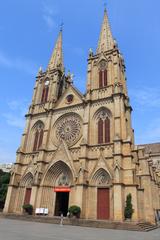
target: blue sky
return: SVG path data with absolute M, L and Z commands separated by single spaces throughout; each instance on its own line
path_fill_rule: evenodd
M 74 84 L 83 92 L 85 91 L 87 62 L 88 51 L 90 47 L 95 51 L 97 46 L 98 39 L 103 16 L 104 4 L 103 0 L 24 0 L 6 0 L 1 2 L 0 9 L 0 79 L 1 83 L 0 106 L 1 111 L 0 124 L 0 162 L 15 162 L 15 153 L 19 145 L 25 122 L 24 116 L 31 101 L 35 78 L 39 68 L 41 66 L 45 69 L 50 58 L 59 30 L 61 22 L 64 21 L 63 46 L 66 71 L 70 70 L 75 76 Z M 132 123 L 135 130 L 135 140 L 136 144 L 143 143 L 156 142 L 160 141 L 160 52 L 160 16 L 159 12 L 160 8 L 160 0 L 108 0 L 107 5 L 108 13 L 113 34 L 117 41 L 120 49 L 125 58 L 128 90 L 133 109 L 132 118 Z

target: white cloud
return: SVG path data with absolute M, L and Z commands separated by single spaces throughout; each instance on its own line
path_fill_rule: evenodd
M 56 24 L 52 17 L 48 15 L 43 15 L 43 19 L 44 19 L 47 25 L 49 30 L 52 30 L 56 25 Z
M 57 26 L 55 19 L 54 19 L 58 12 L 56 7 L 52 5 L 49 5 L 49 3 L 45 1 L 44 1 L 42 6 L 43 8 L 43 18 L 50 32 L 51 31 L 56 27 L 56 24 Z
M 24 116 L 27 112 L 28 102 L 26 101 L 20 101 L 15 100 L 8 102 L 8 110 L 7 112 L 2 114 L 2 115 L 5 119 L 7 124 L 10 126 L 11 126 L 22 129 L 24 128 L 25 120 Z
M 14 57 L 16 58 L 10 57 L 8 56 L 1 51 L 0 52 L 0 65 L 4 66 L 8 68 L 15 69 L 19 71 L 22 71 L 32 75 L 35 74 L 36 74 L 36 72 L 38 68 L 35 63 L 31 62 L 33 61 L 23 59 L 19 57 Z
M 148 126 L 146 126 L 146 130 L 145 132 L 143 127 L 143 130 L 144 132 L 140 134 L 139 135 L 137 138 L 137 142 L 140 143 L 147 143 L 160 142 L 160 118 L 158 118 L 153 120 L 152 120 Z
M 7 104 L 10 110 L 16 111 L 16 110 L 21 112 L 21 114 L 25 114 L 27 110 L 28 105 L 28 101 L 26 100 L 19 101 L 17 100 L 11 100 L 13 101 L 9 101 Z
M 146 106 L 147 108 L 151 107 L 149 108 L 158 108 L 156 107 L 160 108 L 160 89 L 156 88 L 151 88 L 145 87 L 143 88 L 139 88 L 131 90 L 130 93 L 131 99 L 135 99 L 134 100 L 138 105 L 142 106 Z
M 22 119 L 22 116 L 18 116 L 13 114 L 14 113 L 5 113 L 7 114 L 3 114 L 4 119 L 5 118 L 8 125 L 13 126 L 19 128 L 23 128 L 24 126 L 24 119 Z
M 56 6 L 54 4 L 54 6 L 50 4 L 49 5 L 49 1 L 48 3 L 46 0 L 44 1 L 43 1 L 42 5 L 43 3 L 43 9 L 44 13 L 48 14 L 46 15 L 52 15 L 50 16 L 57 15 L 58 14 L 58 10 Z

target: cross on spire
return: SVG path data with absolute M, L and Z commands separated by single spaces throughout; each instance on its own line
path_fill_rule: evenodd
M 63 30 L 64 25 L 63 20 L 60 25 L 60 31 L 64 31 Z

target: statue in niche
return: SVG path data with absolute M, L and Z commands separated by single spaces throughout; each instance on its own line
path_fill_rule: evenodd
M 69 185 L 69 181 L 68 176 L 67 176 L 64 174 L 62 174 L 59 179 L 58 181 L 58 185 L 61 186 L 68 186 Z

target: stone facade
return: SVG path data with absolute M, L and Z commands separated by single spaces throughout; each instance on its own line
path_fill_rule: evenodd
M 127 92 L 124 60 L 112 35 L 109 24 L 106 9 L 105 11 L 97 51 L 95 54 L 90 49 L 88 58 L 87 87 L 86 94 L 82 95 L 73 84 L 71 73 L 65 75 L 63 62 L 62 45 L 62 31 L 60 31 L 56 45 L 47 69 L 44 73 L 40 67 L 36 82 L 32 102 L 26 117 L 26 126 L 22 138 L 21 145 L 17 152 L 17 159 L 13 169 L 4 210 L 5 213 L 13 213 L 22 214 L 22 207 L 24 203 L 31 203 L 34 208 L 47 208 L 49 212 L 49 216 L 59 215 L 61 211 L 65 216 L 68 206 L 75 205 L 80 206 L 82 210 L 81 217 L 88 219 L 108 219 L 114 221 L 124 221 L 124 212 L 126 197 L 131 192 L 134 211 L 132 221 L 143 221 L 155 223 L 155 211 L 160 209 L 160 192 L 159 187 L 160 177 L 149 155 L 142 146 L 135 146 L 134 141 L 134 135 L 131 123 L 131 108 Z

